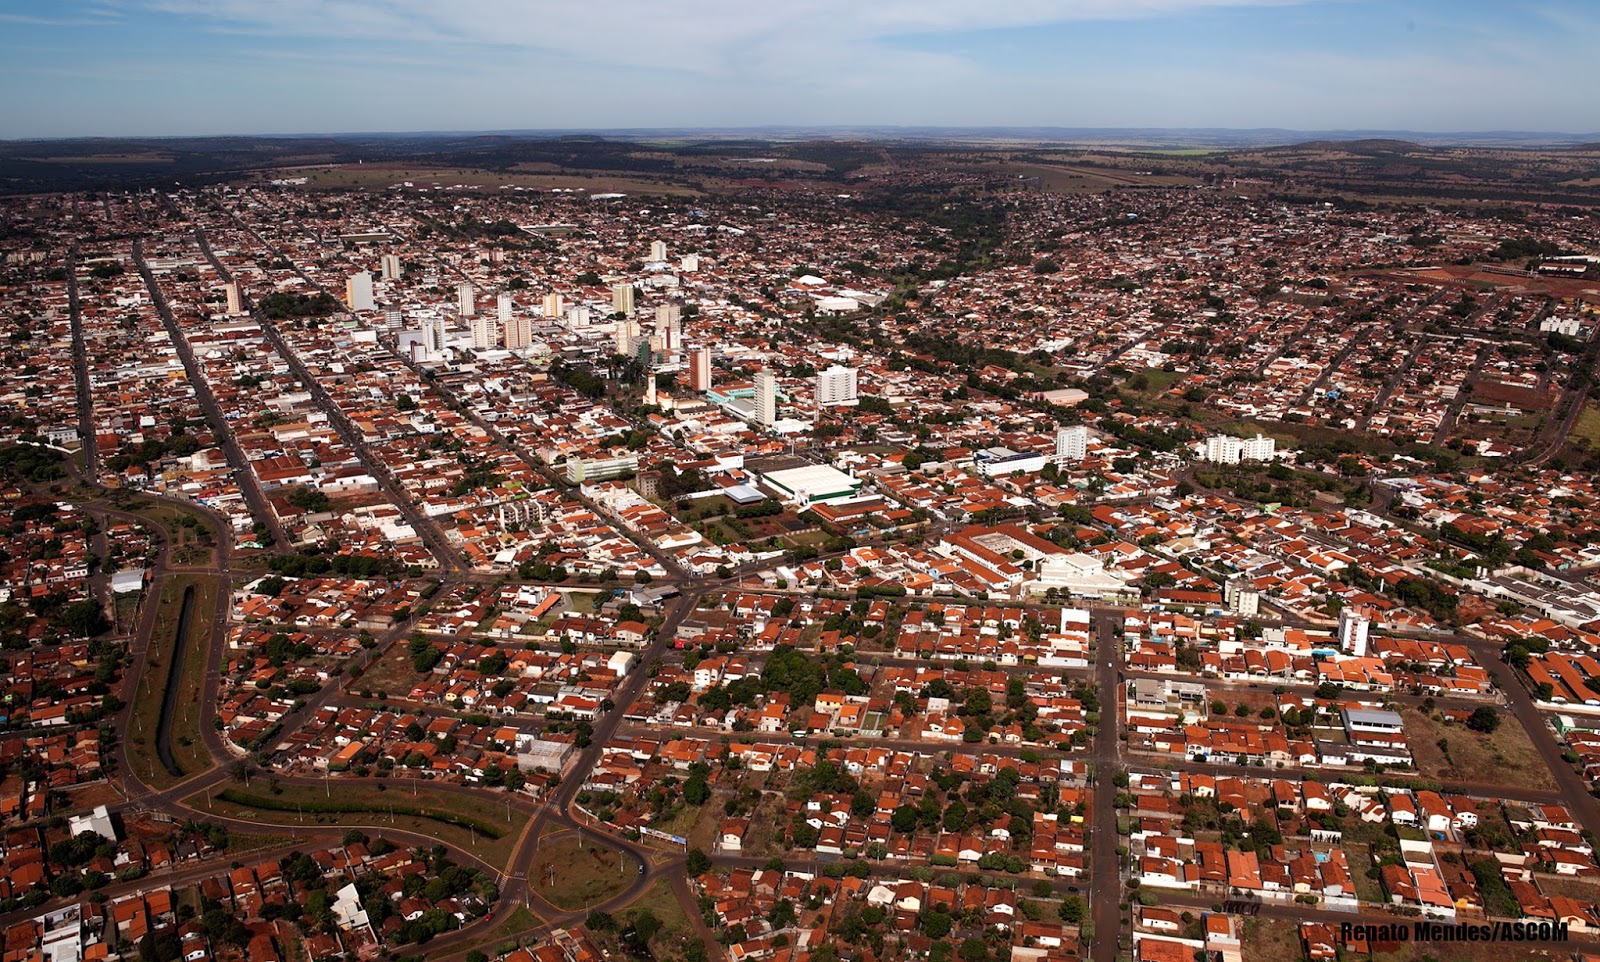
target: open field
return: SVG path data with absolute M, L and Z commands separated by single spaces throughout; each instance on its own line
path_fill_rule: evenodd
M 260 821 L 264 826 L 308 824 L 323 825 L 369 826 L 379 833 L 387 825 L 430 836 L 455 845 L 497 866 L 506 863 L 528 819 L 527 814 L 513 806 L 507 819 L 505 803 L 493 796 L 473 796 L 420 789 L 415 796 L 404 786 L 397 785 L 381 790 L 371 785 L 340 785 L 336 791 L 312 785 L 281 785 L 275 795 L 264 779 L 256 778 L 248 787 L 229 784 L 185 800 L 184 804 L 197 811 Z
M 1586 441 L 1591 448 L 1600 449 L 1600 405 L 1592 404 L 1586 404 L 1568 437 L 1575 442 L 1580 440 Z
M 211 768 L 214 763 L 204 745 L 201 726 L 211 721 L 202 717 L 203 689 L 215 607 L 221 602 L 222 580 L 220 576 L 178 573 L 164 579 L 153 634 L 138 690 L 134 695 L 130 729 L 126 734 L 128 755 L 136 776 L 160 791 Z M 173 776 L 159 763 L 156 750 L 156 738 L 170 662 L 174 655 L 177 624 L 184 591 L 192 584 L 195 588 L 195 601 L 190 621 L 183 665 L 174 694 L 175 708 L 171 732 L 173 760 L 184 773 L 182 777 Z
M 631 920 L 644 911 L 652 912 L 662 923 L 661 929 L 651 941 L 651 947 L 657 959 L 682 958 L 683 947 L 687 942 L 696 938 L 694 929 L 682 906 L 672 891 L 668 880 L 662 879 L 652 884 L 639 899 L 629 905 L 620 915 Z
M 536 857 L 528 876 L 530 887 L 542 898 L 563 909 L 581 910 L 603 901 L 626 889 L 634 880 L 637 874 L 632 862 L 619 851 L 573 833 L 560 835 L 548 840 L 541 839 Z
M 402 641 L 393 645 L 377 660 L 370 664 L 360 678 L 351 682 L 348 687 L 355 691 L 381 692 L 390 698 L 403 698 L 424 676 L 416 671 L 407 652 L 407 644 Z
M 1254 962 L 1300 962 L 1304 957 L 1301 951 L 1297 924 L 1292 921 L 1257 917 L 1245 922 L 1245 936 L 1242 947 L 1245 955 Z
M 1406 731 L 1419 772 L 1425 776 L 1443 781 L 1489 781 L 1540 790 L 1556 790 L 1555 780 L 1515 717 L 1504 713 L 1500 727 L 1488 736 L 1473 731 L 1462 724 L 1449 724 L 1434 719 L 1415 709 L 1402 708 Z M 1441 738 L 1448 742 L 1448 754 L 1437 745 Z

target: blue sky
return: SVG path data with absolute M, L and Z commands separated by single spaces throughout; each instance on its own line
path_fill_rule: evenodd
M 1593 0 L 728 0 L 0 0 L 0 138 L 26 137 L 687 126 L 844 125 L 1264 127 L 1345 129 L 1600 131 L 1600 2 Z

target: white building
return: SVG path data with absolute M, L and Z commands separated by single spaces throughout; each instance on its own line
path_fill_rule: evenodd
M 1087 455 L 1088 428 L 1082 424 L 1058 428 L 1055 441 L 1055 452 L 1057 460 L 1070 461 L 1082 461 Z
M 347 280 L 346 291 L 346 303 L 348 308 L 353 311 L 372 311 L 376 309 L 373 287 L 373 281 L 370 273 L 364 271 L 350 276 Z
M 1255 438 L 1242 440 L 1240 448 L 1240 455 L 1243 460 L 1265 461 L 1274 459 L 1275 453 L 1275 439 L 1258 433 Z
M 1560 317 L 1552 315 L 1543 319 L 1539 328 L 1541 332 L 1556 332 L 1571 337 L 1575 337 L 1580 333 L 1581 325 L 1576 317 Z
M 1236 464 L 1247 460 L 1260 461 L 1271 460 L 1275 455 L 1275 439 L 1259 434 L 1255 438 L 1243 439 L 1227 435 L 1212 435 L 1206 439 L 1204 450 L 1204 459 L 1209 462 L 1224 464 Z
M 667 260 L 668 254 L 668 249 L 666 243 L 660 240 L 652 241 L 650 252 L 649 260 L 657 262 L 662 262 Z
M 469 282 L 462 282 L 458 287 L 458 310 L 461 317 L 473 317 L 476 313 L 476 306 L 475 302 L 476 294 L 474 286 Z
M 238 281 L 231 281 L 224 286 L 227 314 L 234 315 L 242 313 L 242 300 Z
M 588 327 L 591 319 L 591 312 L 589 308 L 584 306 L 574 306 L 567 312 L 567 322 L 570 329 L 579 329 Z
M 443 352 L 445 335 L 443 317 L 431 317 L 423 319 L 422 332 L 422 344 L 426 358 L 430 360 L 438 356 Z
M 755 375 L 754 382 L 755 389 L 754 402 L 755 421 L 763 427 L 771 427 L 777 419 L 776 376 L 770 369 L 764 368 Z
M 1260 592 L 1245 578 L 1230 578 L 1225 585 L 1225 601 L 1229 609 L 1235 613 L 1244 617 L 1252 617 L 1258 614 L 1260 609 Z
M 402 275 L 402 268 L 399 256 L 392 254 L 383 254 L 381 260 L 381 266 L 382 280 L 391 281 L 400 279 Z
M 816 398 L 818 406 L 853 406 L 858 404 L 858 373 L 856 369 L 837 365 L 833 365 L 817 374 Z
M 1338 634 L 1340 645 L 1357 657 L 1364 657 L 1368 650 L 1370 623 L 1365 610 L 1360 605 L 1340 609 L 1338 625 Z
M 497 296 L 496 304 L 498 321 L 503 325 L 510 320 L 514 312 L 514 302 L 512 296 L 508 293 L 502 293 Z

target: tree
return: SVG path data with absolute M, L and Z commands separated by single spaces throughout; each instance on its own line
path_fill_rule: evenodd
M 953 832 L 959 832 L 965 829 L 968 823 L 968 813 L 967 806 L 959 799 L 954 799 L 946 808 L 943 815 L 943 825 L 946 831 Z
M 659 932 L 662 926 L 662 921 L 649 908 L 640 911 L 634 916 L 633 923 L 634 933 L 641 942 L 647 942 Z
M 1069 896 L 1063 900 L 1059 907 L 1059 914 L 1062 920 L 1070 924 L 1080 924 L 1086 916 L 1086 902 L 1079 896 Z
M 990 957 L 987 945 L 981 938 L 972 937 L 963 940 L 958 951 L 959 957 L 966 962 L 983 962 Z
M 701 848 L 693 848 L 688 851 L 686 862 L 686 869 L 689 875 L 693 877 L 701 876 L 711 869 L 712 863 L 708 855 Z
M 1467 727 L 1471 730 L 1486 734 L 1493 733 L 1501 724 L 1501 716 L 1497 710 L 1489 706 L 1480 706 L 1472 712 L 1466 722 Z
M 914 831 L 918 823 L 918 808 L 908 804 L 897 807 L 893 812 L 891 818 L 891 825 L 895 831 L 908 834 Z
M 697 806 L 704 805 L 710 798 L 711 794 L 705 771 L 694 771 L 684 785 L 683 796 L 687 803 Z
M 61 626 L 74 637 L 88 638 L 99 634 L 111 627 L 99 602 L 91 599 L 87 599 L 68 605 L 61 614 Z

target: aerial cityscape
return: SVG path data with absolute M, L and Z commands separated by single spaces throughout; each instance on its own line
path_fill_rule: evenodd
M 508 113 L 492 133 L 298 133 L 254 109 L 216 113 L 190 88 L 166 115 L 138 114 L 139 84 L 202 65 L 156 48 L 124 89 L 93 80 L 131 128 L 74 107 L 76 80 L 0 112 L 0 917 L 6 962 L 1192 962 L 1600 961 L 1600 133 L 1600 88 L 1569 89 L 1571 64 L 1527 69 L 1548 95 L 1521 115 L 1486 94 L 1453 134 L 1424 116 L 1454 79 L 1432 74 L 1386 106 L 1285 116 L 1268 94 L 1220 113 L 1153 114 L 1136 96 L 1107 113 L 944 113 L 820 99 L 836 116 L 605 112 L 600 123 Z M 874 13 L 822 2 L 793 25 L 804 38 L 835 16 L 840 45 L 887 58 L 866 73 L 836 51 L 794 84 L 826 94 L 926 58 L 997 94 L 1010 32 L 1296 31 L 1325 5 L 1173 2 L 1109 12 L 1092 3 Z M 25 47 L 63 37 L 215 38 L 250 77 L 252 45 L 294 36 L 367 78 L 412 52 L 382 18 L 430 23 L 446 40 L 531 55 L 534 16 L 474 0 L 463 8 L 508 19 L 504 41 L 365 0 L 324 8 L 350 37 L 295 32 L 256 5 L 71 3 L 0 13 L 19 46 L 0 74 L 45 85 Z M 783 26 L 743 8 L 700 39 L 641 6 L 635 26 L 707 55 Z M 1559 3 L 1502 26 L 1504 45 L 1600 38 L 1592 10 Z M 715 66 L 758 91 L 787 77 L 786 51 L 752 40 L 751 61 Z M 1328 50 L 1385 16 L 1363 0 L 1329 16 Z M 303 129 L 378 130 L 340 110 L 335 84 Z M 598 110 L 622 68 L 597 55 L 595 85 L 559 89 Z M 1425 39 L 1440 4 L 1410 0 L 1395 7 Z M 582 33 L 591 14 L 545 12 L 553 37 Z M 635 77 L 679 82 L 645 55 Z M 424 97 L 406 130 L 437 129 Z

